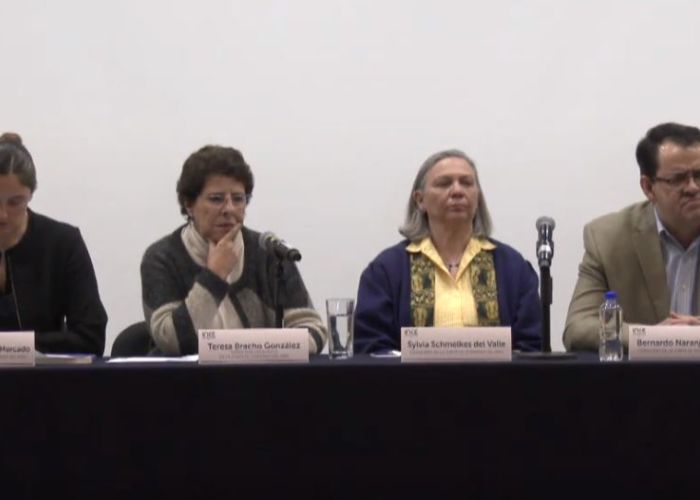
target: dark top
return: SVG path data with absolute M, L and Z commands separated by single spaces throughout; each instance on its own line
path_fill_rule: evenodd
M 368 266 L 361 275 L 355 316 L 354 345 L 357 352 L 373 352 L 392 349 L 400 349 L 400 327 L 413 326 L 410 316 L 410 268 L 409 255 L 406 250 L 408 239 L 381 252 Z M 538 278 L 530 263 L 523 258 L 521 254 L 511 247 L 495 240 L 488 239 L 497 246 L 493 251 L 496 276 L 500 322 L 502 326 L 512 326 L 512 348 L 524 351 L 540 350 L 541 346 L 541 305 L 538 290 Z
M 0 322 L 0 330 L 34 330 L 36 350 L 45 353 L 90 353 L 101 356 L 104 350 L 107 316 L 99 296 L 95 274 L 89 254 L 78 228 L 30 211 L 26 232 L 18 244 L 6 252 L 7 279 L 14 292 L 18 316 L 15 322 Z
M 8 292 L 0 296 L 0 331 L 14 331 L 19 329 L 19 325 L 17 313 L 17 309 L 11 287 L 11 283 L 9 279 L 7 279 L 6 287 Z

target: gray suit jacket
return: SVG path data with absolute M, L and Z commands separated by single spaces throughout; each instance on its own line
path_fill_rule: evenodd
M 647 201 L 629 206 L 618 212 L 603 216 L 587 224 L 584 229 L 584 244 L 585 252 L 580 266 L 578 279 L 569 308 L 564 333 L 564 344 L 568 350 L 597 350 L 599 339 L 598 309 L 602 302 L 604 293 L 609 290 L 617 291 L 622 310 L 624 323 L 655 324 L 669 317 L 670 297 L 667 285 L 665 266 L 655 219 L 653 205 Z M 627 329 L 625 328 L 622 341 L 627 345 Z

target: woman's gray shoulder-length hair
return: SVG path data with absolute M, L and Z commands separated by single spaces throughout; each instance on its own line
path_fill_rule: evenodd
M 404 224 L 399 229 L 400 234 L 412 242 L 417 242 L 430 235 L 430 230 L 427 215 L 420 210 L 414 198 L 414 192 L 425 189 L 425 179 L 429 171 L 440 161 L 447 158 L 460 158 L 468 162 L 474 169 L 476 176 L 476 184 L 479 190 L 478 197 L 478 203 L 473 222 L 473 235 L 487 237 L 491 235 L 492 225 L 491 218 L 487 207 L 483 191 L 480 185 L 476 164 L 463 152 L 457 149 L 450 149 L 435 153 L 426 159 L 418 171 L 409 196 Z

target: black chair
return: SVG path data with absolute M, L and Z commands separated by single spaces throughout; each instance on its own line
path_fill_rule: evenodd
M 144 321 L 130 325 L 118 334 L 112 346 L 111 353 L 111 357 L 119 357 L 142 356 L 148 355 L 154 346 L 148 329 Z

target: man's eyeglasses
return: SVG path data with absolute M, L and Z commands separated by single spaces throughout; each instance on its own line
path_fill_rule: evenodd
M 205 196 L 206 201 L 214 206 L 220 207 L 224 205 L 227 199 L 230 199 L 233 206 L 238 207 L 243 205 L 247 205 L 250 201 L 251 195 L 242 193 L 233 193 L 229 194 L 221 193 L 212 193 Z
M 676 189 L 680 189 L 686 185 L 689 178 L 693 179 L 694 183 L 700 187 L 700 169 L 698 170 L 689 170 L 684 172 L 680 172 L 670 176 L 666 177 L 655 176 L 653 181 L 660 181 L 665 183 L 672 188 Z

